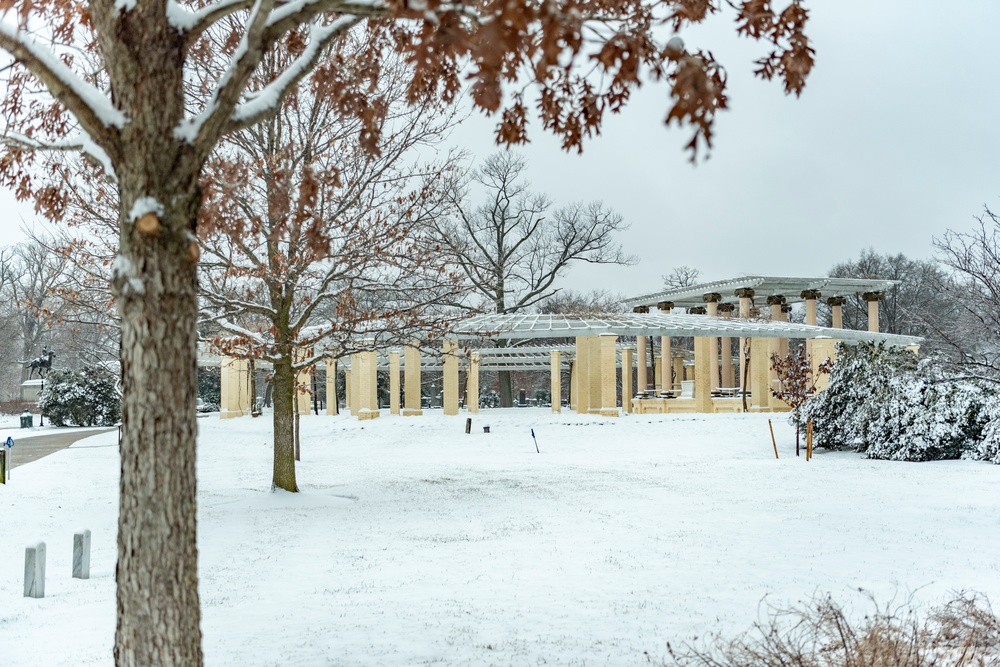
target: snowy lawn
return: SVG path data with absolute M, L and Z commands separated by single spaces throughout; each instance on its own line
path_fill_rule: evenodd
M 587 417 L 521 408 L 474 415 L 473 434 L 464 434 L 465 417 L 383 418 L 363 424 L 345 417 L 304 417 L 298 495 L 270 492 L 270 431 L 268 421 L 201 419 L 198 453 L 200 578 L 205 654 L 208 665 L 338 665 L 491 664 L 630 665 L 663 658 L 666 644 L 714 630 L 741 631 L 757 618 L 762 602 L 793 603 L 829 591 L 861 613 L 868 610 L 859 587 L 884 600 L 916 591 L 920 604 L 937 603 L 959 588 L 980 590 L 1000 602 L 1000 466 L 969 462 L 911 464 L 868 461 L 852 454 L 818 452 L 812 463 L 794 456 L 792 431 L 781 416 L 774 416 L 782 459 L 774 459 L 765 415 Z M 115 614 L 114 585 L 118 461 L 113 432 L 17 469 L 0 496 L 4 509 L 0 561 L 0 665 L 111 665 Z M 21 598 L 24 546 L 38 539 L 48 543 L 46 599 Z M 70 579 L 73 529 L 93 530 L 92 580 Z M 529 429 L 534 428 L 542 454 L 536 454 Z

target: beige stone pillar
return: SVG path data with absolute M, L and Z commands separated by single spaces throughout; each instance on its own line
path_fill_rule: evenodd
M 730 388 L 734 387 L 735 381 L 733 374 L 732 351 L 732 342 L 731 337 L 723 337 L 719 338 L 720 356 L 721 375 L 720 384 L 721 387 Z M 722 317 L 731 318 L 734 310 L 733 304 L 729 303 L 721 303 L 718 307 L 718 312 Z
M 444 393 L 443 402 L 443 414 L 448 415 L 457 415 L 459 411 L 459 390 L 458 345 L 457 340 L 447 339 L 443 344 L 443 389 Z
M 812 326 L 817 326 L 817 299 L 822 296 L 819 290 L 811 289 L 809 290 L 804 290 L 799 294 L 805 301 L 805 306 L 806 310 L 805 317 L 805 324 Z
M 296 394 L 297 408 L 300 415 L 307 415 L 311 413 L 312 394 L 311 391 L 311 374 L 308 369 L 304 369 L 297 374 L 296 379 Z M 307 359 L 311 353 L 307 350 L 297 350 L 293 357 L 297 361 L 301 361 Z
M 357 387 L 357 394 L 359 401 L 358 419 L 363 420 L 377 419 L 380 415 L 377 394 L 377 353 L 374 349 L 362 351 L 356 354 L 359 365 L 355 379 Z
M 769 409 L 771 397 L 770 392 L 771 388 L 770 375 L 770 361 L 769 356 L 770 346 L 767 338 L 751 338 L 751 357 L 750 380 L 751 402 L 756 410 L 761 411 Z
M 337 363 L 336 359 L 328 359 L 326 362 L 326 411 L 327 415 L 339 415 L 339 407 L 336 389 Z
M 661 336 L 661 351 L 662 365 L 661 390 L 670 392 L 673 391 L 672 339 L 670 336 Z M 674 303 L 669 301 L 663 301 L 656 304 L 662 315 L 669 315 L 674 307 Z
M 400 408 L 400 352 L 389 352 L 389 382 L 390 404 L 390 415 L 399 415 L 401 411 Z
M 647 358 L 646 354 L 647 342 L 647 336 L 637 336 L 637 353 L 636 357 L 637 369 L 637 391 L 641 392 L 647 390 L 648 386 L 647 373 Z
M 403 416 L 417 416 L 422 415 L 421 388 L 421 358 L 419 346 L 419 341 L 414 340 L 412 344 L 405 347 L 404 352 L 404 399 Z
M 836 362 L 837 357 L 836 344 L 841 341 L 827 338 L 813 339 L 813 355 L 811 359 L 811 364 L 816 386 L 817 393 L 828 387 L 829 383 L 829 374 L 818 374 L 818 368 L 828 358 Z
M 751 317 L 753 308 L 752 302 L 755 292 L 752 288 L 745 287 L 734 290 L 734 295 L 739 298 L 739 317 L 745 319 Z M 746 385 L 749 391 L 750 387 L 749 376 L 744 378 L 747 366 L 744 356 L 744 351 L 748 342 L 746 338 L 741 337 L 739 340 L 739 351 L 737 356 L 739 361 L 738 371 L 740 388 Z M 750 368 L 749 373 L 752 373 L 753 363 L 752 346 L 750 352 Z
M 831 328 L 842 329 L 843 327 L 843 322 L 842 307 L 846 302 L 846 298 L 841 296 L 827 298 L 827 303 L 831 309 Z
M 767 339 L 768 347 L 768 365 L 769 390 L 777 389 L 779 382 L 777 372 L 772 368 L 771 361 L 772 355 L 784 356 L 783 348 L 787 341 L 786 339 L 772 338 Z M 775 322 L 780 322 L 784 321 L 784 317 L 783 308 L 786 302 L 786 298 L 782 295 L 772 295 L 767 298 L 767 302 L 770 307 L 771 315 L 771 320 Z M 777 406 L 778 400 L 768 393 L 768 400 L 766 404 L 773 408 Z
M 355 364 L 355 355 L 350 355 L 351 368 L 345 369 L 345 405 L 350 415 L 357 416 L 357 401 L 353 379 Z
M 695 378 L 694 399 L 697 413 L 714 413 L 711 391 L 710 373 L 711 339 L 707 337 L 694 337 L 695 365 Z
M 248 364 L 246 360 L 228 356 L 222 356 L 220 363 L 220 419 L 226 419 L 249 415 L 250 403 L 248 381 Z
M 632 412 L 632 400 L 634 396 L 633 373 L 633 351 L 630 347 L 622 348 L 621 382 L 622 386 L 622 407 L 625 413 L 627 414 Z
M 719 381 L 719 337 L 709 337 L 709 351 L 708 366 L 710 373 L 710 377 L 711 389 L 716 389 L 720 386 Z M 718 313 L 718 306 L 721 299 L 721 294 L 717 293 L 708 293 L 703 295 L 703 300 L 706 304 L 706 314 L 711 317 L 717 317 Z
M 684 378 L 684 361 L 682 357 L 679 356 L 673 359 L 674 380 L 678 386 Z M 679 395 L 679 388 L 675 395 Z
M 604 334 L 599 337 L 601 365 L 600 381 L 601 387 L 601 416 L 612 416 L 616 417 L 620 415 L 618 407 L 617 394 L 617 352 L 616 347 L 617 335 L 611 334 Z
M 551 411 L 554 413 L 561 413 L 561 352 L 554 350 L 550 352 L 550 376 L 551 386 L 550 390 L 551 398 Z
M 590 406 L 589 413 L 594 414 L 601 414 L 603 394 L 602 340 L 600 336 L 593 336 L 588 339 L 589 349 L 589 386 Z
M 474 414 L 478 414 L 479 394 L 479 377 L 480 355 L 477 351 L 471 354 L 468 372 L 466 399 L 466 407 L 467 411 Z
M 882 292 L 866 292 L 861 296 L 868 303 L 868 331 L 877 333 L 879 330 L 879 301 L 883 300 L 884 296 Z
M 570 364 L 570 384 L 569 388 L 570 392 L 569 401 L 569 406 L 570 410 L 576 410 L 578 391 L 577 376 L 578 378 L 577 369 L 576 357 L 574 353 L 574 357 Z
M 588 414 L 590 409 L 590 337 L 578 336 L 576 340 L 576 362 L 574 367 L 575 379 L 574 385 L 576 409 L 578 414 Z

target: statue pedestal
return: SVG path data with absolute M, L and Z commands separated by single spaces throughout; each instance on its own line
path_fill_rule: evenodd
M 42 388 L 42 379 L 33 379 L 22 382 L 20 392 L 21 401 L 37 403 L 38 398 Z

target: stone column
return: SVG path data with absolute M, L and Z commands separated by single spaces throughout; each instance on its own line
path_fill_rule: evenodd
M 843 322 L 842 307 L 846 302 L 846 298 L 842 296 L 835 296 L 827 299 L 827 303 L 831 309 L 831 328 L 843 329 Z
M 220 418 L 225 419 L 239 417 L 249 414 L 250 407 L 248 385 L 248 365 L 246 360 L 228 356 L 222 356 L 220 362 L 221 374 L 220 389 Z
M 633 351 L 630 347 L 622 348 L 621 384 L 622 382 L 622 407 L 625 413 L 632 413 L 632 408 L 631 403 L 634 396 L 633 379 Z
M 576 376 L 574 385 L 576 409 L 578 414 L 588 414 L 590 409 L 590 337 L 578 336 L 576 340 L 576 360 L 574 371 Z
M 884 296 L 882 292 L 877 291 L 873 292 L 866 292 L 862 294 L 862 298 L 868 303 L 868 331 L 877 333 L 879 330 L 879 301 L 883 300 Z
M 601 414 L 603 394 L 602 340 L 600 336 L 592 336 L 588 338 L 589 352 L 589 377 L 588 379 L 590 403 L 589 414 Z
M 312 406 L 311 379 L 311 373 L 308 369 L 304 369 L 296 375 L 296 397 L 298 413 L 301 415 L 310 415 Z M 297 362 L 301 362 L 309 357 L 311 353 L 309 350 L 297 349 L 293 357 Z
M 711 389 L 709 359 L 711 352 L 710 337 L 694 337 L 695 365 L 695 380 L 694 399 L 697 413 L 713 413 L 713 404 L 711 396 Z
M 771 397 L 770 392 L 771 387 L 770 376 L 770 361 L 769 356 L 770 346 L 767 338 L 750 338 L 751 356 L 750 380 L 749 387 L 751 394 L 751 403 L 758 412 L 769 409 Z
M 443 352 L 443 389 L 444 393 L 443 404 L 443 414 L 448 415 L 457 415 L 459 411 L 459 399 L 458 344 L 457 340 L 449 339 L 444 341 Z
M 337 363 L 336 359 L 328 359 L 326 362 L 326 411 L 327 415 L 339 415 L 339 410 L 338 399 L 336 389 L 337 367 Z
M 805 324 L 812 326 L 816 326 L 817 320 L 816 300 L 821 297 L 821 292 L 814 289 L 801 291 L 800 295 L 805 301 L 806 310 L 805 319 Z
M 551 399 L 551 411 L 554 413 L 561 413 L 561 353 L 558 351 L 550 351 Z
M 813 376 L 816 380 L 816 391 L 817 393 L 825 389 L 829 384 L 829 375 L 825 374 L 819 375 L 818 370 L 819 366 L 828 358 L 836 362 L 837 356 L 836 345 L 840 340 L 825 338 L 814 339 L 813 354 L 811 361 Z
M 574 352 L 574 357 L 570 362 L 570 381 L 569 390 L 570 394 L 568 403 L 571 410 L 575 410 L 576 408 L 578 392 L 579 391 L 577 380 L 578 376 L 577 369 L 576 357 Z
M 720 337 L 720 344 L 721 374 L 720 386 L 730 388 L 734 386 L 735 380 L 733 372 L 732 353 L 732 344 L 731 337 Z M 718 311 L 724 318 L 731 318 L 734 310 L 734 305 L 730 303 L 722 303 L 718 305 Z
M 356 376 L 357 393 L 359 398 L 359 404 L 358 419 L 363 420 L 374 419 L 380 416 L 377 393 L 377 354 L 375 349 L 363 351 L 357 354 L 359 366 Z M 372 345 L 373 341 L 366 341 L 366 345 Z
M 357 412 L 357 402 L 354 390 L 353 373 L 355 366 L 355 355 L 350 355 L 351 368 L 345 369 L 345 405 L 350 416 L 356 416 Z
M 480 355 L 477 351 L 471 354 L 468 372 L 466 399 L 466 408 L 468 412 L 478 414 L 479 392 L 479 375 Z
M 684 380 L 684 361 L 682 357 L 677 357 L 673 359 L 673 366 L 674 376 L 676 384 L 680 385 L 680 382 Z M 674 395 L 679 395 L 679 392 Z
M 601 386 L 601 416 L 619 416 L 619 410 L 617 404 L 617 351 L 616 347 L 617 335 L 613 334 L 604 334 L 599 337 L 601 366 L 600 380 Z
M 389 352 L 389 378 L 390 412 L 391 415 L 400 415 L 400 352 Z
M 745 287 L 734 290 L 734 295 L 739 298 L 739 317 L 745 319 L 751 317 L 753 307 L 752 302 L 755 292 L 752 288 Z M 749 391 L 750 385 L 749 378 L 745 380 L 744 376 L 746 365 L 744 357 L 744 349 L 746 348 L 747 338 L 739 338 L 739 352 L 737 356 L 739 361 L 738 371 L 739 379 L 739 385 L 741 388 L 745 384 Z M 751 369 L 752 367 L 752 348 L 751 350 Z
M 644 391 L 648 388 L 647 373 L 647 359 L 646 354 L 647 340 L 646 336 L 637 336 L 637 353 L 636 357 L 637 371 L 637 391 Z
M 404 371 L 404 403 L 403 416 L 417 416 L 422 415 L 421 388 L 421 362 L 419 346 L 419 341 L 415 341 L 404 349 L 404 360 L 405 364 Z
M 710 372 L 710 385 L 713 390 L 719 388 L 719 338 L 715 337 L 709 337 L 709 352 L 708 365 Z M 706 304 L 706 314 L 711 317 L 716 317 L 718 314 L 718 305 L 722 298 L 720 293 L 708 293 L 703 295 L 702 299 Z
M 672 365 L 672 338 L 669 336 L 661 336 L 662 375 L 661 382 L 661 390 L 671 392 L 673 391 Z M 674 303 L 669 301 L 663 301 L 656 304 L 662 315 L 669 315 L 674 307 Z
M 768 367 L 769 389 L 778 389 L 778 377 L 777 373 L 771 366 L 771 359 L 772 355 L 783 356 L 783 344 L 787 344 L 787 339 L 772 338 L 767 339 L 768 345 Z M 767 302 L 770 307 L 771 313 L 771 321 L 778 322 L 784 321 L 784 317 L 783 308 L 786 303 L 786 298 L 782 295 L 772 295 L 767 297 Z M 773 408 L 777 406 L 777 400 L 768 392 L 768 400 L 766 404 Z

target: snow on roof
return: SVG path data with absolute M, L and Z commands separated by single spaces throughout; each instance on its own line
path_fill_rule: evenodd
M 644 305 L 655 307 L 661 301 L 672 301 L 676 307 L 704 306 L 703 294 L 718 293 L 723 297 L 723 301 L 732 301 L 736 298 L 735 291 L 741 288 L 750 288 L 755 290 L 757 298 L 778 295 L 785 296 L 789 303 L 802 301 L 800 294 L 806 290 L 818 290 L 823 297 L 846 296 L 867 292 L 886 291 L 901 281 L 871 278 L 795 277 L 744 276 L 700 284 L 678 289 L 660 291 L 627 299 L 622 304 L 628 308 Z
M 822 327 L 794 323 L 722 317 L 710 317 L 705 315 L 617 313 L 584 318 L 575 316 L 544 314 L 526 314 L 480 315 L 465 320 L 453 327 L 448 337 L 459 339 L 499 339 L 554 338 L 607 335 L 630 336 L 727 337 L 809 339 L 832 338 L 849 342 L 872 341 L 884 341 L 891 345 L 904 346 L 919 344 L 922 340 L 918 337 Z

